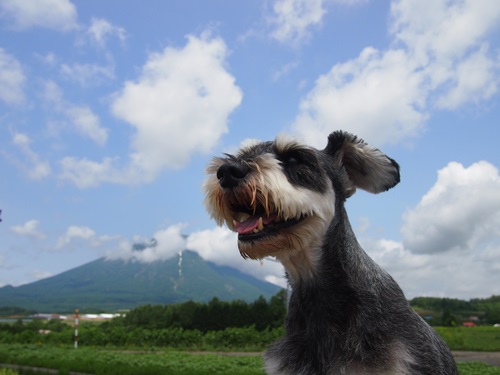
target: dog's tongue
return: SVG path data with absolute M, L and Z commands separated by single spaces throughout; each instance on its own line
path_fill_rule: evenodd
M 240 234 L 246 234 L 252 232 L 253 230 L 258 228 L 258 224 L 260 216 L 250 216 L 246 221 L 242 222 L 235 222 L 234 224 L 234 230 Z M 264 225 L 266 225 L 275 220 L 277 215 L 273 213 L 273 215 L 266 217 L 262 217 L 263 226 Z

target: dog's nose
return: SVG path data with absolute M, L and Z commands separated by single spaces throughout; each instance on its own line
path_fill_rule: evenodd
M 217 177 L 222 188 L 232 188 L 237 186 L 241 179 L 242 179 L 247 175 L 249 171 L 249 167 L 244 164 L 232 164 L 228 163 L 221 166 L 217 171 Z

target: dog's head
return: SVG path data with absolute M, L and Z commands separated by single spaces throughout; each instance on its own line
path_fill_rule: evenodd
M 399 182 L 399 165 L 376 148 L 369 146 L 356 136 L 338 130 L 330 135 L 325 150 L 317 150 L 280 134 L 273 142 L 264 142 L 241 148 L 235 155 L 214 158 L 207 168 L 208 177 L 204 185 L 206 195 L 205 202 L 208 211 L 220 226 L 225 224 L 232 230 L 238 233 L 238 246 L 243 257 L 258 259 L 268 256 L 277 256 L 294 253 L 313 247 L 321 246 L 323 237 L 334 217 L 336 202 L 342 202 L 354 193 L 358 187 L 373 193 L 378 193 L 389 189 Z

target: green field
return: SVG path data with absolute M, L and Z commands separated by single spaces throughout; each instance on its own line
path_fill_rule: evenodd
M 159 374 L 180 375 L 264 375 L 262 358 L 258 355 L 229 355 L 192 353 L 162 349 L 146 350 L 120 350 L 108 348 L 80 348 L 76 350 L 70 346 L 63 347 L 40 345 L 0 344 L 0 363 L 7 363 L 38 367 L 57 369 L 61 375 L 66 374 L 70 371 L 99 375 L 155 375 Z M 500 367 L 495 367 L 480 363 L 458 363 L 460 375 L 500 375 Z M 4 373 L 0 369 L 0 375 L 13 375 L 12 371 Z
M 0 363 L 6 363 L 57 369 L 63 374 L 72 371 L 80 372 L 98 375 L 153 375 L 162 374 L 185 375 L 219 374 L 224 375 L 263 375 L 262 367 L 263 363 L 260 356 L 224 356 L 213 354 L 192 354 L 185 352 L 166 350 L 150 350 L 146 351 L 105 349 L 97 348 L 80 348 L 76 350 L 71 347 L 60 347 L 16 344 L 10 345 L 1 344 L 0 349 Z
M 434 328 L 446 342 L 452 350 L 483 351 L 500 351 L 500 328 L 489 327 L 484 326 L 470 328 L 462 327 L 457 327 L 453 328 L 449 327 L 434 327 Z

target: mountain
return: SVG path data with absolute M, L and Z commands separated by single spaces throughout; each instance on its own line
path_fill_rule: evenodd
M 102 258 L 54 276 L 18 287 L 6 286 L 0 289 L 0 307 L 16 306 L 41 312 L 72 312 L 77 308 L 81 311 L 108 311 L 131 308 L 146 304 L 163 304 L 176 303 L 190 300 L 204 302 L 216 297 L 222 300 L 230 300 L 239 299 L 252 302 L 261 295 L 268 299 L 280 290 L 278 286 L 255 278 L 230 267 L 217 265 L 204 260 L 195 252 L 187 250 L 169 260 L 144 263 L 135 261 L 109 260 Z

